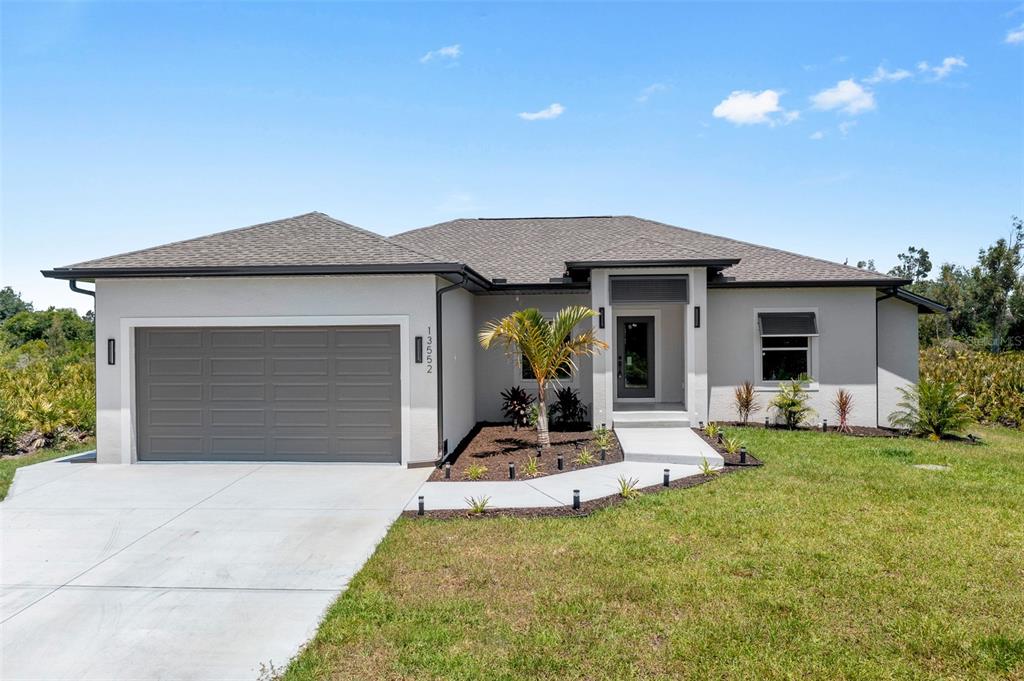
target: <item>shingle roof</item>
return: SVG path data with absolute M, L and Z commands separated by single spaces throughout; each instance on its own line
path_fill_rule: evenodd
M 334 265 L 418 264 L 439 262 L 435 257 L 417 251 L 414 247 L 393 242 L 384 237 L 317 212 L 306 214 L 75 264 L 61 269 L 178 268 Z
M 606 259 L 622 260 L 652 260 L 673 259 L 684 253 L 708 260 L 738 258 L 741 262 L 725 269 L 718 281 L 727 284 L 765 284 L 790 282 L 834 284 L 838 283 L 899 284 L 902 280 L 832 262 L 630 216 L 587 216 L 583 217 L 472 219 L 459 219 L 395 235 L 390 240 L 442 258 L 465 262 L 487 277 L 506 277 L 510 283 L 540 283 L 563 274 L 566 262 L 597 259 L 585 254 L 605 254 Z
M 63 278 L 98 276 L 140 276 L 300 272 L 315 273 L 398 271 L 451 272 L 465 264 L 473 281 L 483 286 L 476 273 L 490 279 L 505 278 L 509 284 L 545 284 L 564 275 L 568 263 L 699 262 L 726 268 L 711 282 L 717 285 L 847 284 L 898 285 L 905 282 L 884 275 L 797 254 L 629 216 L 611 216 L 475 219 L 460 219 L 407 232 L 387 238 L 316 212 L 80 263 L 43 273 Z

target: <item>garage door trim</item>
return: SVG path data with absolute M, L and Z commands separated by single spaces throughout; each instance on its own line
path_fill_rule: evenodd
M 122 463 L 138 463 L 136 372 L 135 330 L 139 327 L 228 327 L 275 326 L 280 327 L 303 326 L 395 326 L 399 327 L 400 363 L 401 465 L 407 465 L 411 442 L 409 315 L 314 315 L 308 316 L 186 317 L 126 317 L 120 319 L 119 346 L 129 349 L 119 358 L 122 401 L 121 416 L 122 443 L 130 443 L 130 448 L 124 448 L 121 453 Z M 332 465 L 346 465 L 340 462 Z

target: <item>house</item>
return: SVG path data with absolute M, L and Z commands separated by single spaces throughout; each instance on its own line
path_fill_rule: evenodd
M 385 238 L 317 212 L 303 215 L 45 271 L 82 292 L 79 282 L 95 282 L 97 357 L 98 461 L 112 463 L 159 460 L 357 461 L 428 465 L 455 447 L 477 422 L 501 420 L 501 390 L 532 382 L 513 358 L 478 347 L 477 332 L 485 322 L 529 306 L 551 313 L 569 304 L 588 305 L 600 314 L 593 321 L 609 350 L 579 363 L 579 371 L 562 381 L 577 389 L 595 424 L 617 425 L 640 411 L 665 411 L 682 422 L 734 419 L 733 390 L 742 381 L 753 381 L 765 404 L 782 382 L 805 374 L 817 418 L 832 417 L 831 401 L 840 387 L 854 394 L 853 425 L 884 426 L 900 398 L 897 388 L 917 382 L 917 315 L 943 308 L 902 288 L 907 280 L 630 216 L 604 216 L 454 220 Z

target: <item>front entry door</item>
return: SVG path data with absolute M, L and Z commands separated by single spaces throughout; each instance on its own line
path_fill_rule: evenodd
M 654 316 L 630 316 L 617 318 L 617 335 L 616 339 L 617 357 L 617 398 L 655 398 Z

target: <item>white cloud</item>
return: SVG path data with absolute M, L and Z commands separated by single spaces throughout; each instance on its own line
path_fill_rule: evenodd
M 927 61 L 920 61 L 917 66 L 919 71 L 931 74 L 933 80 L 941 80 L 947 77 L 957 68 L 966 68 L 967 64 L 963 57 L 958 56 L 956 57 L 951 56 L 943 59 L 942 63 L 937 66 L 930 66 Z
M 838 129 L 840 133 L 843 137 L 846 137 L 851 129 L 857 125 L 857 121 L 843 121 L 838 125 Z
M 655 83 L 642 90 L 640 95 L 636 99 L 636 101 L 642 103 L 646 102 L 655 94 L 667 91 L 669 87 L 661 83 Z
M 822 131 L 816 131 L 809 136 L 809 139 L 814 140 L 820 140 L 825 137 L 825 133 Z
M 565 112 L 565 107 L 559 103 L 552 103 L 551 105 L 537 112 L 522 112 L 517 115 L 522 119 L 528 121 L 541 120 L 548 120 L 557 118 Z
M 430 51 L 423 55 L 420 59 L 420 63 L 426 63 L 436 59 L 442 60 L 446 59 L 456 61 L 462 54 L 460 44 L 455 44 Z
M 838 82 L 834 87 L 822 91 L 812 96 L 811 101 L 814 108 L 820 110 L 831 110 L 838 109 L 849 115 L 855 115 L 875 108 L 875 102 L 873 93 L 863 87 L 852 79 L 846 79 Z
M 760 92 L 746 91 L 734 91 L 714 108 L 712 113 L 715 118 L 722 118 L 737 125 L 760 124 L 776 125 L 780 123 L 787 124 L 792 122 L 799 118 L 799 111 L 786 111 L 779 105 L 780 93 L 774 90 L 768 89 Z
M 912 77 L 912 73 L 905 69 L 898 69 L 894 71 L 890 71 L 880 65 L 875 70 L 871 76 L 863 79 L 865 83 L 874 84 L 882 82 L 897 82 Z
M 1015 29 L 1011 29 L 1007 34 L 1005 38 L 1005 43 L 1010 44 L 1019 44 L 1024 43 L 1024 24 L 1022 24 Z

